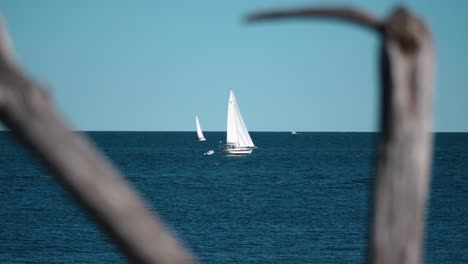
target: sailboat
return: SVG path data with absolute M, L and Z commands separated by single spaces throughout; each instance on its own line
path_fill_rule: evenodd
M 231 90 L 230 92 L 228 108 L 227 121 L 227 135 L 226 144 L 223 145 L 222 150 L 224 153 L 238 155 L 242 155 L 251 154 L 254 148 L 256 148 L 252 141 L 241 114 L 233 91 Z
M 196 126 L 197 134 L 199 141 L 206 141 L 206 140 L 203 134 L 199 121 L 197 114 L 196 117 Z

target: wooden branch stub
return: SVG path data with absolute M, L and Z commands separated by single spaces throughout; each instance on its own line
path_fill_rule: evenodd
M 429 185 L 432 153 L 432 80 L 434 60 L 431 34 L 423 21 L 403 8 L 397 8 L 387 20 L 383 22 L 366 13 L 357 10 L 338 8 L 313 8 L 311 9 L 283 10 L 257 13 L 248 17 L 250 22 L 255 21 L 301 17 L 328 17 L 358 24 L 379 32 L 382 40 L 381 61 L 381 131 L 377 163 L 377 174 L 375 180 L 373 222 L 370 243 L 369 259 L 371 263 L 420 263 L 422 258 L 423 235 L 426 203 Z
M 433 51 L 431 35 L 423 21 L 403 8 L 397 8 L 386 23 L 381 55 L 382 54 L 381 72 L 382 76 L 381 121 L 381 132 L 375 184 L 373 222 L 370 257 L 373 263 L 421 263 L 426 202 L 428 195 L 432 154 L 432 101 Z
M 0 59 L 0 118 L 16 137 L 24 143 L 45 163 L 55 176 L 91 214 L 117 243 L 130 260 L 135 263 L 186 264 L 195 262 L 191 255 L 185 250 L 156 216 L 152 214 L 150 210 L 114 167 L 97 151 L 95 146 L 85 136 L 78 132 L 73 132 L 54 108 L 45 89 L 41 88 L 35 83 L 25 77 L 12 60 L 12 50 L 4 40 L 8 35 L 6 30 L 0 28 Z

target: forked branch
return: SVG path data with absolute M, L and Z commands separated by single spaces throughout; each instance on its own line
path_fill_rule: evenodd
M 318 17 L 338 19 L 354 23 L 379 32 L 382 40 L 380 64 L 381 70 L 381 132 L 377 162 L 377 174 L 375 179 L 373 221 L 371 233 L 369 259 L 370 263 L 420 263 L 422 258 L 423 235 L 427 196 L 429 191 L 432 145 L 432 80 L 434 60 L 431 35 L 423 20 L 403 8 L 397 8 L 387 20 L 382 22 L 374 17 L 361 11 L 347 8 L 312 8 L 308 9 L 282 10 L 256 13 L 248 17 L 248 21 L 252 22 L 275 19 L 296 18 L 314 18 Z

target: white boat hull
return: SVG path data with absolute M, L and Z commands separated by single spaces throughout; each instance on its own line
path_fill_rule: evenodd
M 214 154 L 214 150 L 210 150 L 207 152 L 203 154 L 205 155 L 210 155 Z
M 222 149 L 222 150 L 225 154 L 234 155 L 250 155 L 255 147 L 228 147 L 224 146 Z

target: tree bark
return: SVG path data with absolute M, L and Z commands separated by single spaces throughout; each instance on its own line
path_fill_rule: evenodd
M 140 198 L 119 173 L 85 136 L 78 132 L 73 132 L 54 108 L 45 89 L 25 77 L 19 69 L 14 61 L 6 30 L 2 27 L 0 31 L 0 120 L 4 122 L 14 135 L 28 147 L 45 163 L 55 176 L 91 214 L 110 235 L 133 262 L 138 263 L 184 264 L 195 262 L 191 256 L 168 231 L 158 218 L 145 205 Z
M 397 9 L 386 23 L 381 54 L 382 104 L 381 132 L 375 184 L 373 222 L 371 245 L 371 263 L 421 263 L 426 205 L 429 186 L 432 155 L 432 86 L 433 64 L 433 49 L 430 34 L 424 22 L 404 9 Z
M 256 13 L 248 17 L 248 22 L 290 18 L 331 18 L 358 24 L 378 33 L 382 39 L 381 62 L 381 130 L 377 163 L 377 174 L 375 178 L 373 220 L 370 241 L 369 262 L 382 264 L 420 263 L 422 259 L 423 236 L 427 196 L 429 187 L 432 152 L 432 101 L 433 49 L 431 35 L 426 25 L 421 19 L 402 8 L 397 8 L 387 21 L 383 22 L 364 12 L 348 8 L 303 8 L 305 9 L 279 10 Z

